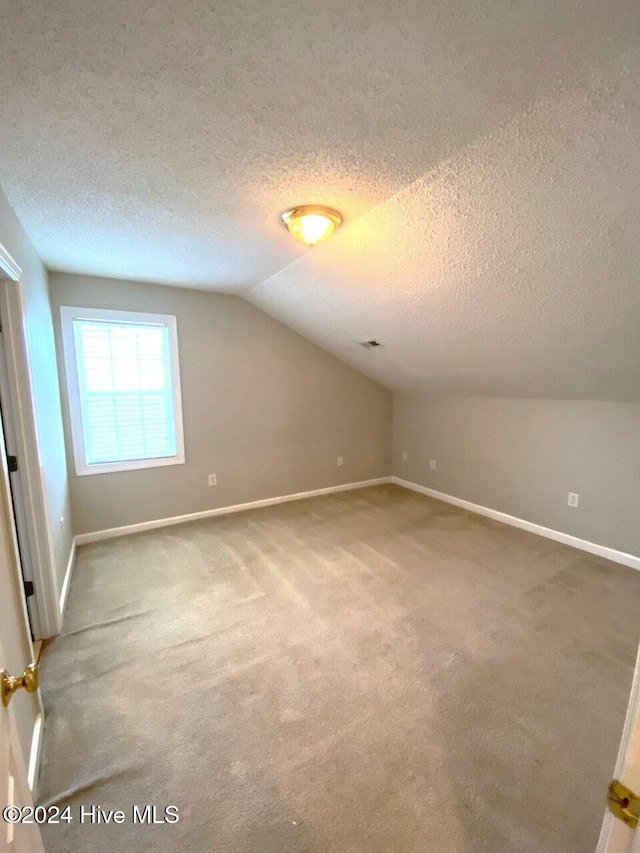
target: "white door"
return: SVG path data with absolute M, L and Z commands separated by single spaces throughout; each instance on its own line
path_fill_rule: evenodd
M 42 638 L 39 622 L 38 608 L 35 604 L 35 586 L 32 565 L 32 556 L 28 533 L 28 527 L 25 509 L 25 501 L 21 470 L 9 471 L 11 494 L 23 580 L 31 584 L 30 594 L 31 598 L 27 597 L 27 607 L 32 637 Z M 0 325 L 0 422 L 4 438 L 6 453 L 18 462 L 17 430 L 11 405 L 10 384 L 4 345 L 4 335 Z
M 33 808 L 32 795 L 28 785 L 26 760 L 23 755 L 15 720 L 15 713 L 12 707 L 13 702 L 6 708 L 0 704 L 0 806 L 4 810 L 0 822 L 0 850 L 10 853 L 43 853 L 43 847 L 39 830 L 35 820 L 31 823 L 13 822 L 18 817 L 28 820 L 34 816 L 28 812 Z M 0 636 L 0 668 L 5 658 L 1 631 Z
M 27 665 L 33 661 L 33 651 L 22 583 L 3 436 L 0 430 L 0 670 L 7 670 L 10 675 L 20 676 Z M 21 688 L 12 697 L 6 708 L 0 701 L 0 808 L 13 807 L 27 809 L 33 806 L 31 789 L 35 789 L 43 714 L 39 690 L 32 694 Z M 13 815 L 10 810 L 5 817 L 0 814 L 0 850 L 9 853 L 42 853 L 43 847 L 38 827 L 35 823 L 11 823 Z
M 640 794 L 640 650 L 639 648 L 627 714 L 617 761 L 612 778 L 621 782 L 635 794 Z M 609 811 L 606 811 L 596 853 L 640 853 L 640 825 L 636 830 L 629 827 Z M 603 790 L 603 798 L 608 793 Z

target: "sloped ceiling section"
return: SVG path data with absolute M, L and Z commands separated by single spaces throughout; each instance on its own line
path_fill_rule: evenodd
M 51 269 L 204 288 L 240 294 L 391 388 L 424 392 L 640 400 L 640 144 L 640 9 L 637 0 L 372 0 L 237 0 L 227 3 L 210 0 L 16 0 L 0 8 L 0 75 L 4 82 L 0 129 L 0 176 L 7 195 L 43 260 Z M 283 208 L 312 201 L 336 206 L 346 222 L 331 240 L 310 252 L 289 237 L 277 220 Z M 374 338 L 384 346 L 364 351 L 356 342 Z
M 441 394 L 482 395 L 640 401 L 640 54 L 630 51 L 577 87 L 562 88 L 445 161 L 280 272 L 249 291 L 246 298 L 393 389 Z M 364 351 L 356 341 L 378 339 L 384 346 Z

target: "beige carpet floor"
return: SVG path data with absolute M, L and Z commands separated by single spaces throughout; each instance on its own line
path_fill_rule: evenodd
M 71 806 L 72 824 L 43 827 L 47 853 L 186 851 L 225 853 L 526 853 L 587 853 L 594 850 L 624 718 L 638 640 L 640 573 L 392 486 L 381 486 L 172 527 L 79 548 L 63 635 L 45 648 L 42 668 L 46 723 L 40 802 Z M 174 825 L 133 825 L 131 805 L 177 805 L 181 819 Z M 126 824 L 105 826 L 79 822 L 79 804 L 126 811 Z

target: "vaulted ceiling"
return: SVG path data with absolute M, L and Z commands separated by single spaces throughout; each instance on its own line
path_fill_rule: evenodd
M 432 393 L 640 400 L 640 9 L 635 0 L 392 0 L 363 2 L 263 0 L 216 3 L 199 0 L 102 0 L 17 0 L 2 11 L 0 165 L 5 191 L 43 260 L 50 268 L 238 293 L 391 388 Z M 341 209 L 346 222 L 331 240 L 309 251 L 293 241 L 279 224 L 278 214 L 291 205 L 318 201 Z M 384 346 L 364 351 L 357 341 L 378 338 Z

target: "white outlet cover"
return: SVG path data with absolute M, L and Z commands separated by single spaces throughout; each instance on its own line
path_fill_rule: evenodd
M 430 470 L 436 470 L 436 460 L 432 459 L 430 459 L 429 462 L 429 466 Z
M 579 506 L 579 494 L 570 492 L 568 494 L 568 499 L 567 503 L 569 507 L 576 508 Z
M 402 461 L 407 461 L 408 459 L 408 453 L 405 451 L 403 451 L 402 454 Z
M 208 485 L 211 487 L 217 485 L 217 475 L 215 474 L 210 474 L 208 477 Z
M 338 456 L 337 459 L 337 465 L 338 467 L 342 467 L 343 465 L 343 458 L 342 456 Z

